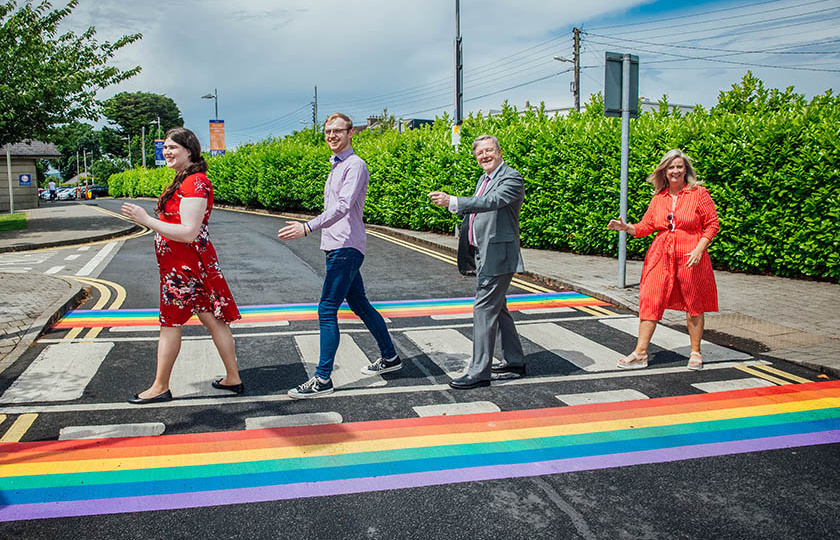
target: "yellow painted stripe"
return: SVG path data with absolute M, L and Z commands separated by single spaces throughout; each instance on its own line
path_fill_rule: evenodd
M 111 292 L 108 287 L 91 278 L 84 278 L 76 277 L 75 279 L 94 287 L 99 291 L 100 297 L 91 309 L 96 310 L 104 309 L 111 297 Z M 90 328 L 83 339 L 92 339 L 97 337 L 101 331 L 101 328 Z M 64 339 L 68 339 L 67 335 Z
M 616 314 L 602 306 L 590 306 L 591 308 L 592 309 L 599 312 L 609 316 L 614 315 Z
M 14 454 L 0 457 L 0 463 L 7 458 L 15 462 L 0 465 L 0 477 L 123 470 L 204 465 L 334 455 L 400 449 L 493 442 L 591 433 L 712 421 L 840 407 L 840 396 L 783 403 L 709 410 L 696 412 L 658 415 L 592 422 L 485 432 L 474 432 L 407 437 L 276 448 L 266 448 L 232 451 L 150 456 L 24 463 Z
M 752 375 L 769 381 L 778 385 L 782 385 L 793 384 L 788 381 L 783 380 L 772 376 L 768 374 L 764 373 L 747 366 L 735 366 L 735 368 Z
M 36 413 L 27 413 L 19 416 L 14 422 L 7 432 L 0 439 L 0 443 L 19 442 L 20 440 L 32 425 L 38 416 Z
M 373 231 L 368 231 L 368 234 L 395 244 L 429 256 L 447 263 L 457 266 L 457 259 L 451 256 L 442 254 L 424 247 L 413 244 L 400 239 L 395 238 Z
M 113 289 L 116 296 L 114 302 L 106 309 L 119 309 L 124 302 L 127 296 L 125 288 L 121 285 L 115 282 L 96 278 L 85 277 L 84 279 L 107 286 Z
M 602 314 L 587 306 L 577 306 L 576 309 L 599 318 Z
M 62 341 L 71 341 L 75 339 L 85 328 L 83 327 L 73 327 L 62 339 Z
M 799 383 L 809 383 L 814 381 L 801 377 L 797 376 L 782 370 L 775 368 L 771 366 L 756 364 L 754 367 L 785 378 Z
M 0 424 L 2 424 L 5 420 L 7 416 L 4 414 L 0 414 Z

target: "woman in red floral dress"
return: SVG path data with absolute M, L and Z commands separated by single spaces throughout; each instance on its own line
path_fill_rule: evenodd
M 701 341 L 704 328 L 704 312 L 718 312 L 717 292 L 713 271 L 707 248 L 719 229 L 715 205 L 706 189 L 700 185 L 689 158 L 679 150 L 668 151 L 648 179 L 654 185 L 654 194 L 642 221 L 636 224 L 627 224 L 620 220 L 610 220 L 608 229 L 628 232 L 635 237 L 642 237 L 657 231 L 657 235 L 647 253 L 642 272 L 639 297 L 639 334 L 635 350 L 617 362 L 619 368 L 631 369 L 647 367 L 648 359 L 647 350 L 656 326 L 666 308 L 685 311 L 691 346 L 688 368 L 695 370 L 702 369 Z
M 168 401 L 172 399 L 169 383 L 170 375 L 181 346 L 181 327 L 194 313 L 210 332 L 225 367 L 226 375 L 212 382 L 213 387 L 239 393 L 245 391 L 238 370 L 234 340 L 228 324 L 241 318 L 228 286 L 221 272 L 215 250 L 210 240 L 207 225 L 213 206 L 213 188 L 206 174 L 207 164 L 200 152 L 200 142 L 192 131 L 179 127 L 167 131 L 164 147 L 164 157 L 168 166 L 176 171 L 176 176 L 158 199 L 157 210 L 160 219 L 153 218 L 140 206 L 126 202 L 122 207 L 122 214 L 132 220 L 155 231 L 155 249 L 160 271 L 160 337 L 158 347 L 156 377 L 151 387 L 129 399 L 130 403 L 141 404 Z

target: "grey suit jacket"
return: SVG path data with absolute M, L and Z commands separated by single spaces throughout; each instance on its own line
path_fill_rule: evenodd
M 458 215 L 464 216 L 464 228 L 469 220 L 469 214 L 476 214 L 474 222 L 474 233 L 478 251 L 476 263 L 478 277 L 489 277 L 518 272 L 522 272 L 524 268 L 520 250 L 519 225 L 519 216 L 524 197 L 524 180 L 519 172 L 502 163 L 499 170 L 480 197 L 476 195 L 484 178 L 484 173 L 479 179 L 473 197 L 457 197 Z

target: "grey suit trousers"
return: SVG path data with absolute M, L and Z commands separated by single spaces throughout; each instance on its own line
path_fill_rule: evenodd
M 467 371 L 468 376 L 481 380 L 491 380 L 491 368 L 497 333 L 500 337 L 503 359 L 511 365 L 523 365 L 525 361 L 520 339 L 513 320 L 506 306 L 506 294 L 514 273 L 489 277 L 479 277 L 474 305 L 473 346 L 473 356 Z

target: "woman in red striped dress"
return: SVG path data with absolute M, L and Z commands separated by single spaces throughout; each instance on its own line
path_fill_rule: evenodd
M 703 365 L 700 347 L 704 326 L 704 312 L 718 312 L 717 292 L 713 271 L 707 248 L 719 229 L 715 205 L 708 192 L 697 179 L 690 160 L 682 151 L 676 149 L 667 152 L 647 181 L 653 184 L 654 194 L 642 221 L 636 224 L 629 224 L 619 220 L 611 220 L 608 225 L 609 230 L 626 231 L 636 238 L 658 232 L 646 255 L 642 273 L 639 297 L 639 334 L 635 350 L 617 362 L 619 368 L 631 369 L 648 367 L 647 349 L 656 327 L 665 309 L 685 311 L 691 346 L 688 369 L 699 370 Z

